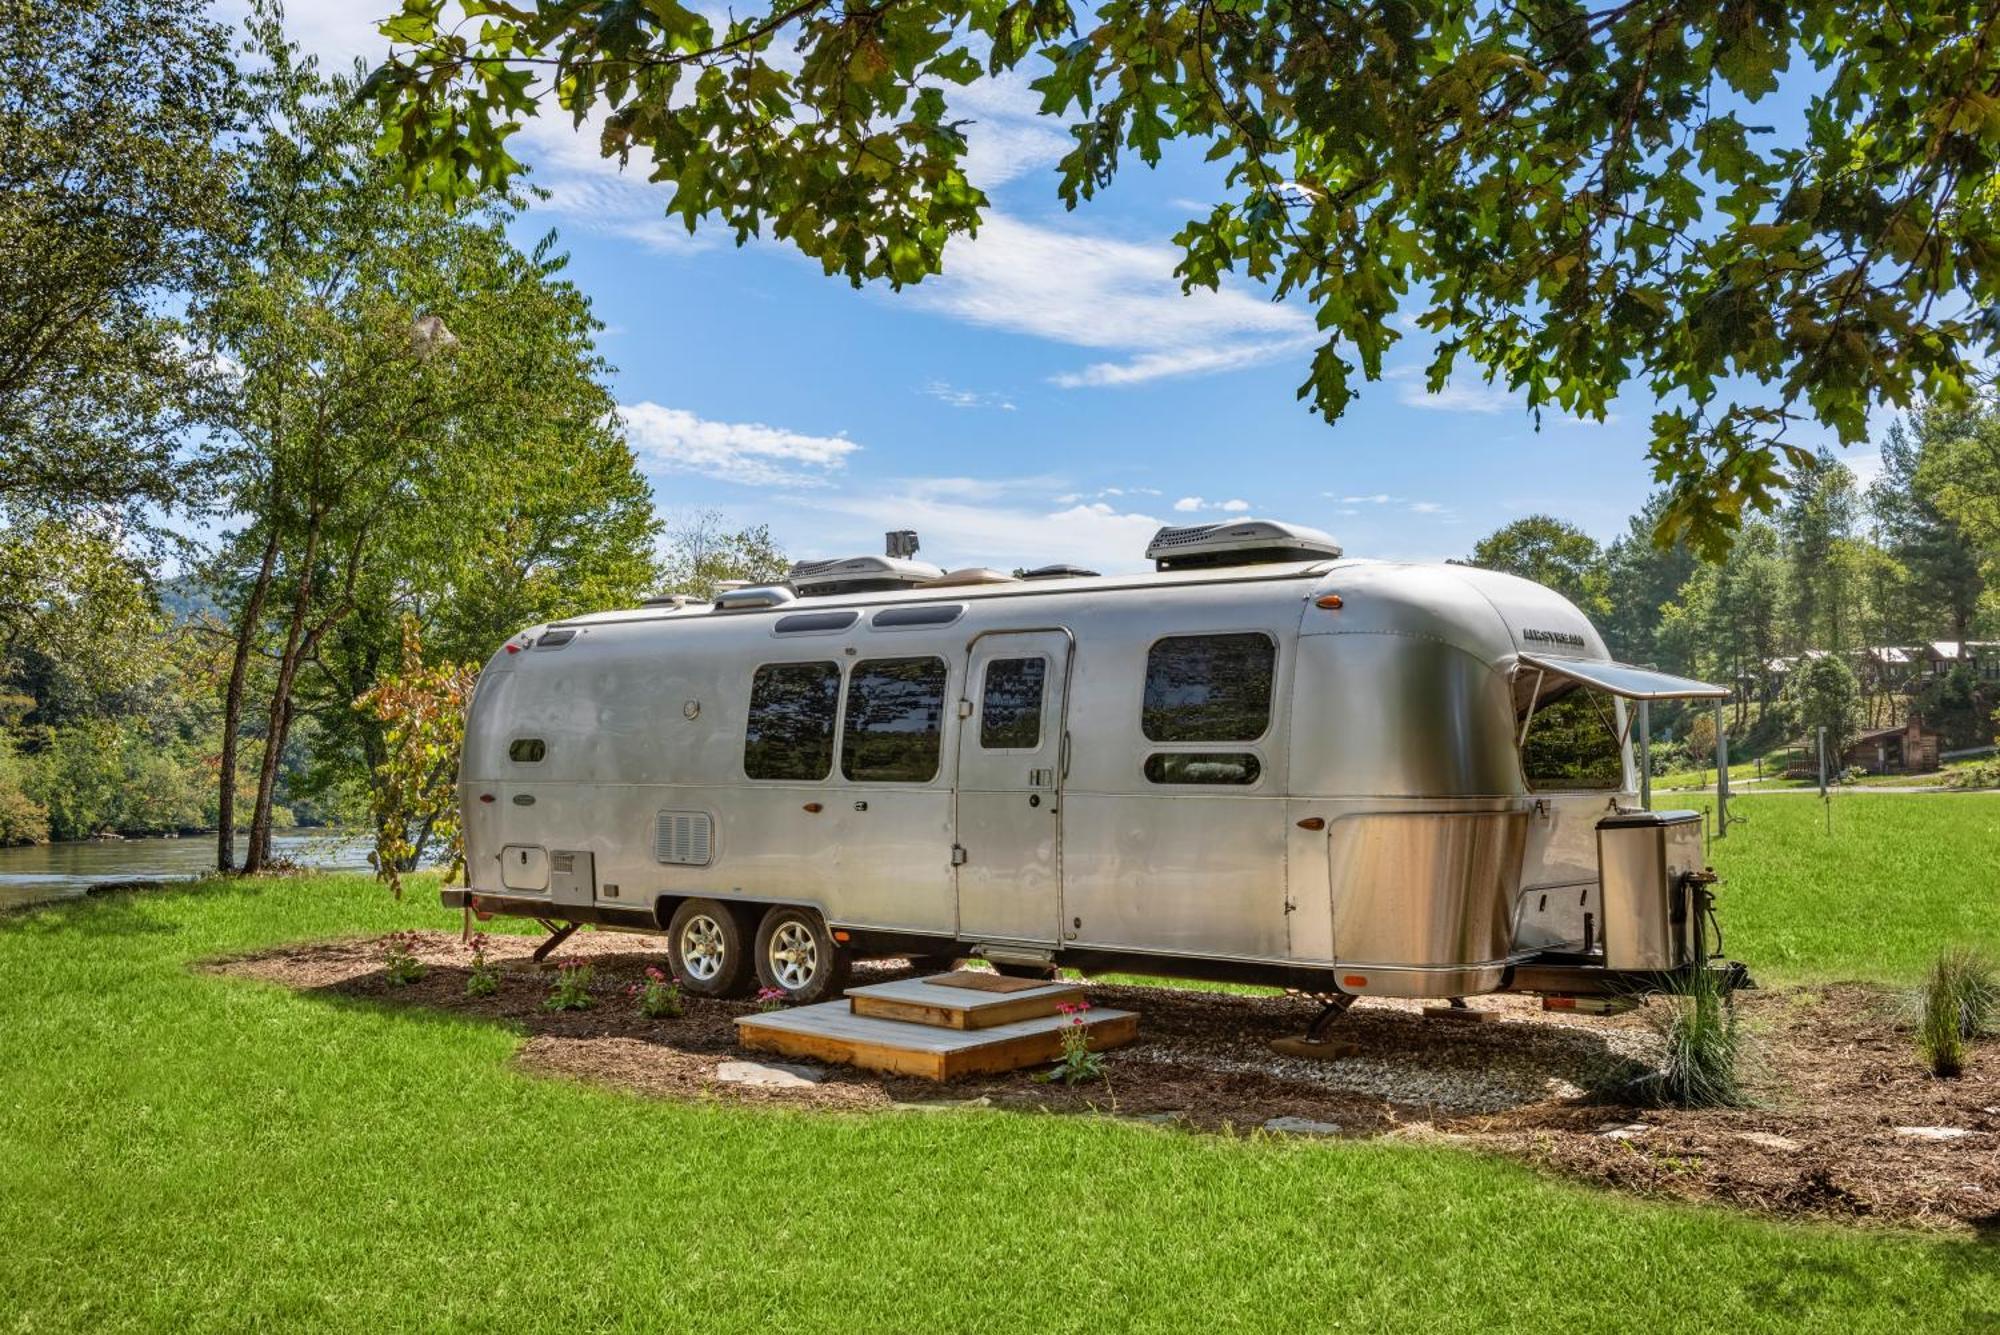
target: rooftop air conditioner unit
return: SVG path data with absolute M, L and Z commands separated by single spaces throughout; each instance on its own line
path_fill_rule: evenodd
M 945 572 L 935 565 L 906 558 L 883 556 L 863 556 L 846 559 L 795 563 L 789 571 L 788 582 L 803 598 L 912 588 L 941 579 Z
M 1343 550 L 1329 534 L 1306 526 L 1271 520 L 1237 521 L 1161 528 L 1153 537 L 1144 555 L 1162 570 L 1233 566 L 1338 558 Z

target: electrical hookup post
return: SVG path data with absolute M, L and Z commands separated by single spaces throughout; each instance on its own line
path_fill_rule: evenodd
M 1831 835 L 1831 813 L 1828 765 L 1826 746 L 1826 728 L 1822 724 L 1817 730 L 1818 769 L 1819 775 L 1819 793 L 1824 808 L 1826 834 Z

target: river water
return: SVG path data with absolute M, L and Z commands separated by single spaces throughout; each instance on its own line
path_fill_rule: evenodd
M 125 840 L 85 841 L 0 849 L 0 910 L 37 902 L 84 896 L 93 885 L 139 880 L 176 880 L 196 878 L 214 869 L 216 838 L 207 835 L 178 838 L 138 838 Z M 275 857 L 319 870 L 367 870 L 372 841 L 325 831 L 275 831 L 272 844 Z M 238 861 L 247 842 L 238 842 Z

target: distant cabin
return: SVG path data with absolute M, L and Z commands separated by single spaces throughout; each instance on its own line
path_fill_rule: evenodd
M 1864 731 L 1842 752 L 1837 764 L 1829 766 L 1835 772 L 1858 768 L 1870 774 L 1909 774 L 1933 772 L 1939 768 L 1942 736 L 1913 715 L 1903 726 Z M 1784 759 L 1784 773 L 1791 778 L 1816 778 L 1818 764 L 1815 740 L 1807 737 L 1788 746 Z

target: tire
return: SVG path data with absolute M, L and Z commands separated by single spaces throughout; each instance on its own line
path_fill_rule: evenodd
M 754 956 L 757 978 L 762 987 L 779 991 L 793 1004 L 808 1004 L 837 999 L 849 982 L 851 960 L 848 951 L 832 938 L 819 914 L 810 909 L 788 906 L 775 906 L 765 913 L 756 933 Z
M 668 928 L 668 953 L 672 971 L 686 991 L 694 995 L 713 998 L 741 997 L 749 992 L 752 975 L 750 955 L 742 926 L 736 914 L 727 906 L 713 900 L 699 899 L 685 902 L 675 911 Z

